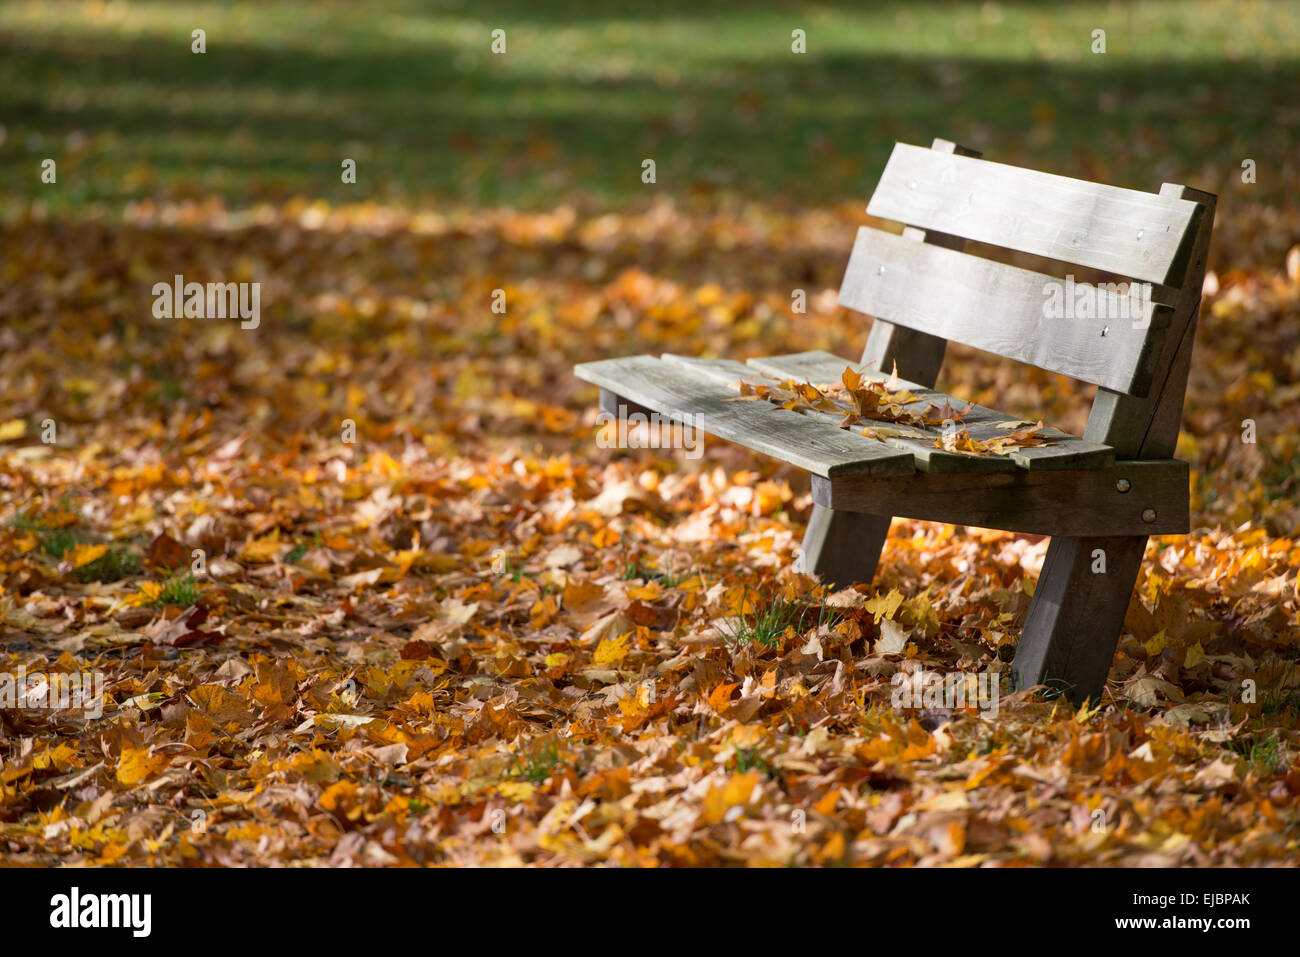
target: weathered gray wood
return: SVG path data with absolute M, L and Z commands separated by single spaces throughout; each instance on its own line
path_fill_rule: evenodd
M 1189 251 L 1185 281 L 1180 282 L 1180 294 L 1173 304 L 1173 314 L 1163 350 L 1155 365 L 1154 381 L 1164 383 L 1161 388 L 1151 390 L 1146 397 L 1125 396 L 1106 389 L 1098 389 L 1083 436 L 1116 447 L 1118 454 L 1125 457 L 1165 457 L 1173 454 L 1181 422 L 1181 413 L 1191 359 L 1217 199 L 1213 194 L 1165 183 L 1161 194 L 1194 200 L 1201 211 L 1196 218 L 1198 231 Z
M 1188 532 L 1188 465 L 1171 459 L 1118 462 L 1111 467 L 1073 471 L 1043 470 L 993 474 L 949 475 L 918 473 L 900 477 L 813 479 L 813 502 L 838 511 L 862 512 L 1052 536 L 1182 534 Z M 1121 491 L 1121 479 L 1127 482 L 1128 491 Z
M 1017 464 L 1008 457 L 979 457 L 948 452 L 933 446 L 938 433 L 917 428 L 917 438 L 891 436 L 877 440 L 885 444 L 912 453 L 916 469 L 935 473 L 998 472 L 1015 470 Z M 774 385 L 774 380 L 759 374 L 767 369 L 780 378 L 790 377 L 791 373 L 780 371 L 780 360 L 750 360 L 748 365 L 715 359 L 702 359 L 666 354 L 664 360 L 678 364 L 723 383 L 732 384 L 740 380 L 757 384 Z M 799 413 L 815 420 L 836 426 L 844 415 L 802 409 Z M 856 435 L 872 423 L 852 429 Z M 839 360 L 839 373 L 848 363 Z M 838 373 L 828 381 L 839 381 Z M 810 381 L 825 383 L 826 379 L 814 379 Z M 804 377 L 796 372 L 795 377 L 802 381 Z
M 1151 282 L 1167 283 L 1176 269 L 1180 244 L 1194 213 L 1193 204 L 1177 198 L 1079 180 L 898 143 L 893 152 L 867 209 L 870 215 L 1070 263 L 1075 263 Z
M 913 471 L 911 455 L 867 438 L 762 402 L 728 402 L 736 394 L 727 386 L 651 356 L 635 356 L 576 365 L 575 375 L 673 420 L 691 424 L 708 433 L 785 461 L 818 475 L 896 475 Z
M 1146 547 L 1145 534 L 1122 538 L 1058 537 L 1052 538 L 1013 664 L 1013 676 L 1018 688 L 1044 684 L 1063 687 L 1074 702 L 1101 696 Z M 1179 290 L 1166 344 L 1154 371 L 1156 386 L 1146 398 L 1119 395 L 1099 388 L 1084 436 L 1115 446 L 1120 453 L 1150 460 L 1171 455 L 1176 447 L 1216 203 L 1214 195 L 1166 183 L 1160 194 L 1199 203 L 1195 236 L 1183 261 L 1186 274 L 1175 277 Z M 1098 551 L 1105 556 L 1105 574 L 1094 572 Z
M 839 304 L 918 330 L 1132 395 L 1146 395 L 1171 311 L 1166 307 L 1097 288 L 1093 294 L 1098 310 L 1109 317 L 1136 316 L 1132 318 L 1048 318 L 1050 289 L 1067 289 L 1061 279 L 863 227 L 859 231 L 839 294 Z
M 647 417 L 655 410 L 640 405 L 609 389 L 601 388 L 599 394 L 599 407 L 601 411 L 611 416 L 628 415 L 638 413 Z
M 1103 444 L 1091 442 L 1050 427 L 1043 427 L 1042 434 L 1053 441 L 1054 445 L 1023 448 L 1006 456 L 1018 467 L 1032 470 L 1045 469 L 1079 469 L 1109 466 L 1115 459 L 1114 450 Z M 791 355 L 749 360 L 748 364 L 761 371 L 781 376 L 818 383 L 839 381 L 845 368 L 852 368 L 865 378 L 886 382 L 890 377 L 824 351 L 810 351 Z M 1012 430 L 1006 423 L 1019 421 L 1018 417 L 976 404 L 959 424 L 975 439 L 986 440 Z M 932 404 L 941 407 L 948 402 L 958 411 L 966 406 L 964 401 L 904 379 L 900 374 L 898 385 L 916 394 L 919 400 L 905 407 L 919 413 Z M 954 467 L 925 470 L 958 472 L 979 470 Z M 938 430 L 931 430 L 931 442 Z
M 1103 537 L 1066 537 L 1052 537 L 1036 587 L 1012 667 L 1014 685 L 1021 689 L 1041 684 L 1065 694 L 1071 702 L 1100 701 L 1147 542 L 1147 536 Z M 1099 555 L 1105 559 L 1105 573 L 1094 571 Z
M 720 384 L 731 386 L 742 380 L 760 384 L 770 385 L 775 384 L 769 379 L 762 378 L 743 362 L 729 359 L 687 356 L 673 353 L 664 353 L 660 358 L 665 361 L 690 370 L 696 374 L 710 379 Z M 733 396 L 739 394 L 734 388 L 731 393 Z
M 818 576 L 827 584 L 843 587 L 859 582 L 870 582 L 874 576 L 891 522 L 891 516 L 838 511 L 815 504 L 803 538 L 795 567 L 797 571 Z
M 800 569 L 832 582 L 867 581 L 873 576 L 886 541 L 891 523 L 890 516 L 835 511 L 816 503 L 801 546 Z M 946 339 L 877 318 L 873 320 L 860 362 L 864 368 L 888 372 L 896 368 L 911 381 L 931 387 L 936 383 L 946 349 Z M 952 249 L 962 249 L 966 240 L 936 231 L 928 231 L 908 226 L 902 233 L 909 241 L 926 242 Z M 931 147 L 935 152 L 979 157 L 979 152 L 936 137 Z
M 945 339 L 903 326 L 898 326 L 876 316 L 870 328 L 867 342 L 860 360 L 864 366 L 887 373 L 897 364 L 900 369 L 906 369 L 907 377 L 916 382 L 934 385 L 942 365 L 947 344 Z M 907 240 L 926 243 L 960 251 L 966 243 L 965 239 L 938 231 L 906 226 L 902 234 Z M 979 151 L 963 147 L 945 139 L 935 138 L 930 150 L 943 154 L 951 154 L 978 159 L 981 155 Z
M 911 371 L 909 378 L 918 382 L 935 382 L 941 369 L 948 340 L 876 317 L 872 323 L 860 363 L 862 368 L 890 373 L 896 363 L 901 371 L 905 359 Z

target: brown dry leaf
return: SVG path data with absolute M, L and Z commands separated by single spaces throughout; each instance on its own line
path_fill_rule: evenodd
M 169 571 L 190 565 L 190 551 L 183 544 L 163 532 L 155 538 L 149 545 L 145 559 L 146 563 L 152 566 Z

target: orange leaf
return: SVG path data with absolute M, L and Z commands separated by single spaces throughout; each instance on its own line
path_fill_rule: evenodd
M 714 711 L 720 714 L 724 712 L 729 705 L 731 694 L 736 688 L 740 687 L 740 683 L 724 683 L 718 685 L 707 698 L 707 702 Z

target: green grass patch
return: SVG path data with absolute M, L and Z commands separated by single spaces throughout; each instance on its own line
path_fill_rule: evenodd
M 757 748 L 736 748 L 733 760 L 733 768 L 738 773 L 746 773 L 756 770 L 762 772 L 768 779 L 776 779 L 779 775 L 779 771 L 761 756 Z
M 65 528 L 60 528 L 40 533 L 40 546 L 43 552 L 52 558 L 60 560 L 79 543 L 79 538 L 72 530 Z
M 46 530 L 46 526 L 37 518 L 29 514 L 21 513 L 12 518 L 11 527 L 18 531 L 25 532 L 38 532 Z
M 822 601 L 813 603 L 797 599 L 788 599 L 779 593 L 758 599 L 751 610 L 736 616 L 723 626 L 724 638 L 729 644 L 753 643 L 769 647 L 779 647 L 785 640 L 802 634 L 813 627 L 834 628 L 842 619 L 842 614 Z
M 1266 733 L 1261 731 L 1249 733 L 1232 742 L 1233 750 L 1244 757 L 1249 765 L 1259 772 L 1273 774 L 1279 774 L 1287 769 L 1286 753 L 1283 741 L 1275 729 Z
M 608 203 L 721 193 L 833 203 L 864 198 L 895 140 L 924 144 L 939 135 L 983 150 L 992 158 L 1149 190 L 1169 179 L 1216 191 L 1238 179 L 1243 158 L 1256 159 L 1260 175 L 1251 196 L 1286 198 L 1292 185 L 1279 175 L 1294 157 L 1294 93 L 1300 86 L 1300 5 L 1290 0 L 1150 0 L 1142 3 L 957 0 L 914 4 L 721 4 L 491 0 L 388 0 L 379 4 L 293 3 L 110 4 L 92 17 L 80 0 L 0 4 L 0 116 L 5 117 L 0 204 L 117 209 L 122 201 L 180 190 L 224 195 L 237 204 L 300 195 L 340 202 L 433 200 L 545 208 L 576 194 Z M 207 30 L 207 53 L 190 52 L 195 24 Z M 40 163 L 57 160 L 57 183 L 41 183 Z M 657 183 L 640 180 L 644 158 L 657 161 Z M 506 52 L 491 52 L 491 30 L 506 30 Z M 357 183 L 342 182 L 343 160 L 356 161 Z M 806 53 L 791 50 L 795 28 L 806 33 Z M 1092 52 L 1096 28 L 1106 30 L 1106 52 Z
M 1261 713 L 1266 714 L 1274 714 L 1289 711 L 1300 711 L 1300 687 L 1296 687 L 1294 681 L 1297 670 L 1297 661 L 1285 661 L 1265 671 L 1261 670 L 1260 681 L 1264 686 L 1260 699 Z
M 660 568 L 657 562 L 640 556 L 630 561 L 623 560 L 621 578 L 626 581 L 641 580 L 647 583 L 654 582 L 665 588 L 675 587 L 690 578 L 696 573 L 695 568 L 689 571 L 665 570 Z
M 535 784 L 541 784 L 559 769 L 567 766 L 556 741 L 547 741 L 543 746 L 524 756 L 516 755 L 506 777 L 526 781 Z
M 61 561 L 78 545 L 94 543 L 92 538 L 72 527 L 65 525 L 50 527 L 45 519 L 37 515 L 19 514 L 10 522 L 13 529 L 37 535 L 40 551 L 55 561 Z M 142 562 L 140 552 L 131 546 L 113 544 L 98 558 L 72 571 L 73 578 L 83 583 L 95 581 L 105 583 L 117 581 L 140 572 Z M 59 508 L 66 512 L 72 509 L 65 501 Z
M 103 555 L 91 562 L 75 570 L 74 575 L 82 582 L 97 581 L 103 583 L 113 582 L 140 573 L 142 561 L 139 552 L 132 548 L 114 545 Z
M 169 605 L 174 605 L 187 607 L 196 603 L 201 596 L 202 591 L 193 575 L 188 574 L 182 577 L 174 577 L 165 582 L 149 603 L 152 607 L 161 607 Z

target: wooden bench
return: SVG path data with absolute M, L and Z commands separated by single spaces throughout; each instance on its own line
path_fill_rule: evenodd
M 930 149 L 897 144 L 866 211 L 903 225 L 902 234 L 861 227 L 839 293 L 840 304 L 875 317 L 857 371 L 881 380 L 894 370 L 921 405 L 950 401 L 934 389 L 948 339 L 1098 385 L 1083 437 L 1047 430 L 1052 443 L 987 457 L 963 454 L 923 437 L 840 428 L 834 413 L 787 409 L 766 401 L 736 401 L 738 381 L 835 383 L 850 363 L 829 353 L 813 352 L 740 362 L 677 356 L 639 356 L 580 364 L 575 374 L 600 388 L 602 410 L 656 412 L 810 471 L 815 506 L 800 550 L 800 569 L 839 584 L 871 580 L 893 515 L 1052 536 L 1013 664 L 1016 686 L 1049 685 L 1078 701 L 1101 696 L 1149 534 L 1185 534 L 1189 527 L 1188 467 L 1174 456 L 1216 203 L 1215 195 L 1168 183 L 1155 195 L 984 161 L 974 152 L 937 139 Z M 976 438 L 1002 434 L 1017 417 L 976 407 L 959 424 Z M 1048 306 L 1082 290 L 1094 298 L 1062 318 Z M 1136 283 L 1125 296 L 1102 283 Z

